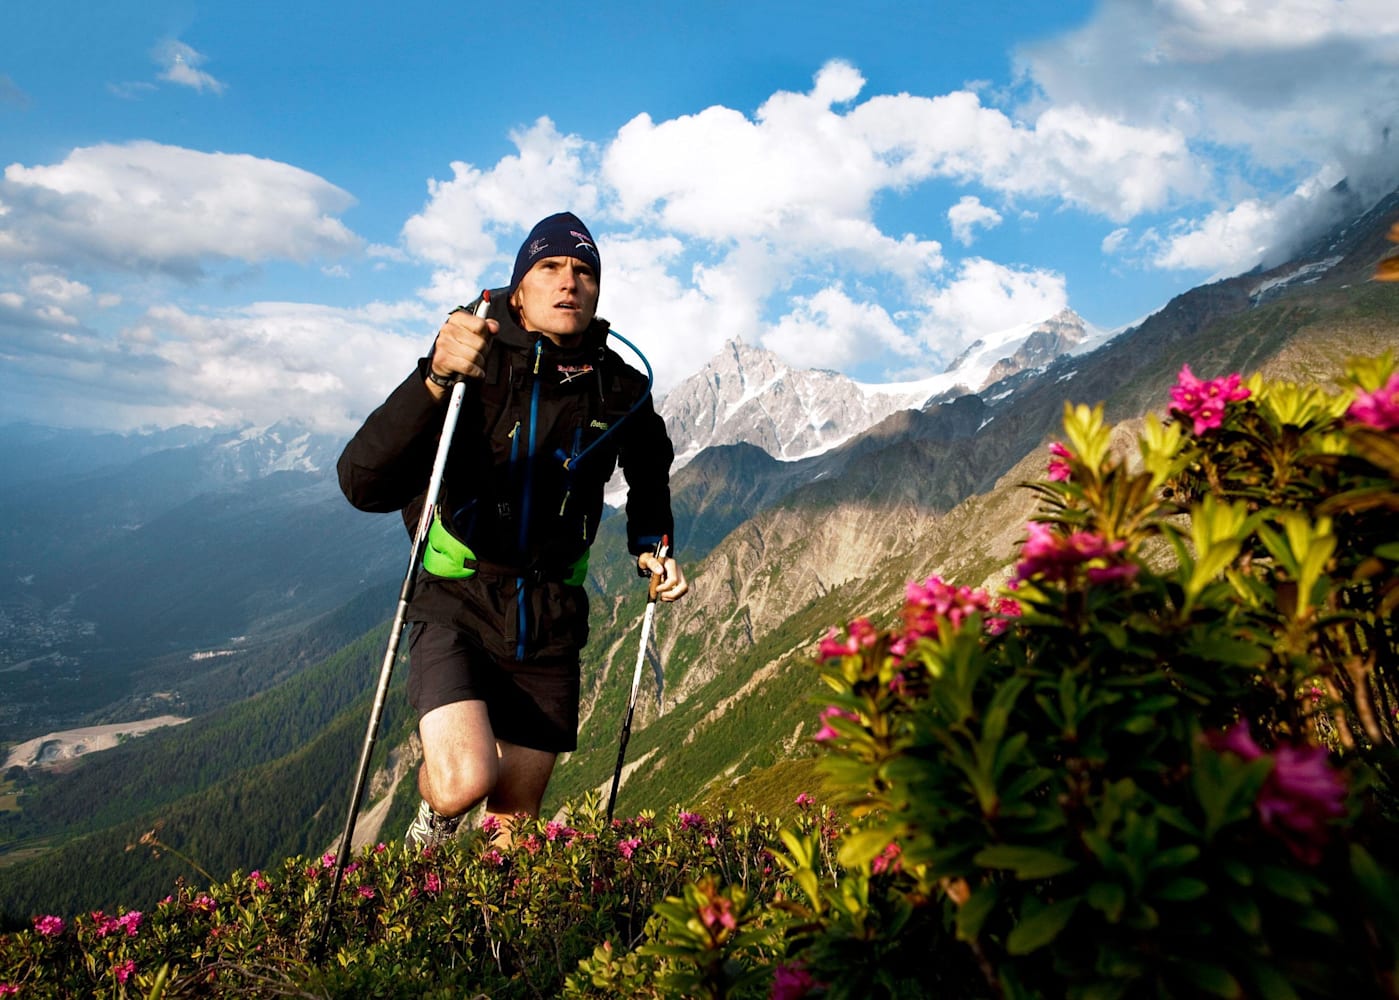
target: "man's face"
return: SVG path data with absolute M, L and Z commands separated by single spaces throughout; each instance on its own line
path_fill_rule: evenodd
M 557 344 L 570 344 L 581 335 L 595 316 L 599 294 L 598 278 L 595 269 L 584 261 L 568 256 L 541 258 L 523 276 L 511 301 L 519 314 L 522 328 L 544 334 Z

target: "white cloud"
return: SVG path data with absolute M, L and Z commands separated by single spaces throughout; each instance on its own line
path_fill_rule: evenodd
M 970 246 L 975 238 L 975 229 L 980 228 L 994 228 L 1003 221 L 1001 214 L 994 209 L 985 205 L 976 196 L 963 196 L 958 203 L 948 210 L 947 215 L 955 238 L 964 245 Z
M 169 40 L 157 47 L 155 54 L 156 61 L 161 65 L 160 79 L 200 91 L 207 89 L 220 95 L 225 89 L 225 84 L 198 67 L 204 63 L 206 57 L 188 45 L 177 40 Z
M 821 367 L 838 369 L 887 349 L 904 356 L 917 354 L 917 346 L 879 304 L 853 301 L 839 286 L 824 289 L 810 297 L 800 297 L 794 300 L 792 310 L 761 336 L 760 343 L 796 367 Z
M 1216 146 L 1235 152 L 1235 166 L 1247 175 L 1258 169 L 1293 172 L 1298 179 L 1337 163 L 1345 174 L 1383 148 L 1386 130 L 1399 122 L 1399 6 L 1388 0 L 1165 0 L 1152 3 L 1110 0 L 1078 31 L 1025 48 L 1019 55 L 1020 71 L 1040 91 L 1041 107 L 1081 107 L 1129 126 L 1172 130 L 1184 136 L 1205 155 L 1217 156 Z M 1399 165 L 1391 154 L 1378 183 L 1391 189 L 1399 179 Z
M 1067 289 L 1063 275 L 1043 270 L 1011 268 L 983 258 L 971 258 L 962 263 L 955 280 L 928 295 L 918 333 L 926 348 L 947 363 L 975 340 L 1027 323 L 1043 321 L 1068 306 Z
M 530 128 L 510 133 L 519 153 L 504 157 L 488 171 L 461 161 L 451 162 L 452 180 L 428 182 L 429 198 L 423 210 L 406 221 L 401 232 L 406 252 L 435 266 L 425 298 L 441 306 L 471 299 L 483 285 L 505 283 L 519 241 L 536 221 L 556 211 L 574 211 L 586 220 L 597 208 L 598 191 L 589 179 L 593 148 L 578 136 L 562 136 L 549 118 L 539 118 Z
M 329 432 L 348 432 L 411 371 L 414 360 L 429 348 L 431 319 L 419 303 L 377 304 L 356 310 L 295 303 L 265 302 L 235 310 L 203 313 L 168 305 L 152 307 L 112 340 L 81 332 L 64 339 L 55 337 L 56 318 L 35 339 L 50 357 L 60 357 L 66 395 L 76 395 L 110 413 L 110 427 L 186 423 L 220 426 L 272 423 L 290 417 Z M 33 354 L 26 366 L 30 380 L 47 379 L 55 368 Z
M 1130 230 L 1126 227 L 1119 227 L 1111 232 L 1102 240 L 1100 248 L 1104 254 L 1115 255 L 1119 253 L 1130 236 Z
M 359 249 L 360 241 L 336 216 L 354 204 L 349 194 L 311 173 L 283 163 L 242 154 L 208 153 L 149 142 L 76 148 L 59 164 L 6 166 L 0 192 L 10 211 L 0 218 L 0 258 L 72 263 L 76 258 L 118 270 L 198 276 L 206 263 L 233 260 L 256 263 L 277 258 L 305 261 L 318 256 L 336 256 Z

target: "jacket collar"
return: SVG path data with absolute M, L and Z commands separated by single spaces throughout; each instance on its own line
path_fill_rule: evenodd
M 517 324 L 508 305 L 509 288 L 491 289 L 492 308 L 489 316 L 499 324 L 498 340 L 511 347 L 531 352 L 536 342 L 543 340 L 543 350 L 567 354 L 586 352 L 595 352 L 601 347 L 605 346 L 609 325 L 608 321 L 595 316 L 576 348 L 560 348 L 542 334 L 526 331 Z

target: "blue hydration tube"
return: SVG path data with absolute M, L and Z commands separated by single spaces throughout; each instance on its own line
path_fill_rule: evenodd
M 634 353 L 641 361 L 646 371 L 647 379 L 646 389 L 627 412 L 584 450 L 570 457 L 564 457 L 563 463 L 566 470 L 572 471 L 572 467 L 600 444 L 628 419 L 650 398 L 654 380 L 654 373 L 648 360 L 635 344 L 609 327 L 608 336 L 617 339 Z

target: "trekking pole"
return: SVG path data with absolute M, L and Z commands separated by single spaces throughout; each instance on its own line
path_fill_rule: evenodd
M 364 792 L 391 676 L 397 653 L 408 607 L 414 593 L 418 569 L 434 515 L 449 452 L 464 399 L 466 381 L 459 376 L 454 382 L 416 532 L 414 536 L 409 565 L 401 589 L 380 674 L 346 820 L 339 844 L 331 886 L 321 930 L 311 954 L 317 962 L 323 956 L 328 939 L 335 905 L 351 850 L 352 838 Z M 478 317 L 486 317 L 490 304 L 490 292 L 484 291 L 475 312 Z
M 654 616 L 659 585 L 663 574 L 651 574 L 647 604 L 643 619 L 640 645 L 632 682 L 629 701 L 621 732 L 619 748 L 607 806 L 607 823 L 611 823 L 613 815 L 635 708 L 647 650 L 648 640 Z M 656 558 L 663 562 L 668 553 L 668 536 L 664 536 L 655 551 Z

